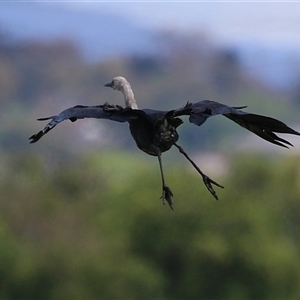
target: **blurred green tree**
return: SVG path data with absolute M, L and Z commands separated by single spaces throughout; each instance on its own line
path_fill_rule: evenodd
M 71 299 L 142 299 L 297 299 L 300 295 L 300 269 L 299 242 L 300 211 L 299 204 L 300 186 L 299 175 L 300 165 L 296 157 L 283 159 L 249 155 L 237 157 L 229 175 L 224 178 L 226 189 L 220 192 L 220 201 L 214 201 L 202 185 L 201 179 L 195 173 L 180 166 L 169 167 L 166 174 L 170 185 L 175 187 L 175 212 L 161 205 L 158 170 L 146 162 L 141 164 L 138 156 L 112 152 L 99 155 L 90 154 L 80 161 L 63 166 L 50 166 L 43 159 L 27 155 L 6 157 L 5 164 L 1 165 L 0 240 L 0 298 L 7 299 Z

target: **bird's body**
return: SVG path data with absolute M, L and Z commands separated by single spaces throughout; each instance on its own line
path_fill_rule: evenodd
M 107 104 L 95 106 L 85 106 L 79 105 L 65 110 L 58 115 L 46 118 L 42 118 L 37 120 L 45 120 L 52 119 L 43 130 L 30 137 L 31 143 L 35 143 L 45 134 L 52 129 L 59 123 L 67 119 L 73 122 L 78 119 L 91 118 L 107 119 L 119 122 L 128 122 L 131 134 L 135 141 L 138 148 L 148 154 L 158 157 L 162 180 L 163 192 L 162 199 L 167 201 L 171 208 L 173 207 L 172 200 L 173 195 L 170 189 L 165 183 L 162 165 L 161 154 L 167 151 L 174 145 L 190 162 L 202 177 L 204 184 L 215 198 L 218 199 L 212 184 L 217 186 L 222 187 L 202 172 L 199 168 L 189 157 L 182 147 L 177 144 L 179 137 L 176 128 L 184 122 L 180 117 L 188 114 L 190 122 L 198 126 L 202 125 L 209 117 L 221 114 L 262 138 L 274 144 L 285 147 L 292 144 L 278 136 L 273 132 L 300 135 L 299 133 L 280 121 L 269 117 L 249 113 L 239 110 L 246 107 L 232 107 L 213 101 L 205 100 L 195 103 L 188 103 L 182 108 L 169 111 L 163 111 L 148 109 L 139 109 L 130 85 L 124 77 L 118 76 L 109 83 L 105 85 L 123 93 L 125 101 L 125 108 L 118 106 Z

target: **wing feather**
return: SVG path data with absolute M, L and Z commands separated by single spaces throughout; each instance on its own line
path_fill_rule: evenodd
M 44 129 L 33 135 L 29 139 L 31 140 L 30 143 L 35 143 L 48 132 L 54 128 L 58 124 L 68 119 L 73 122 L 79 119 L 90 118 L 107 119 L 119 122 L 125 122 L 137 117 L 132 113 L 129 112 L 132 110 L 124 109 L 119 106 L 115 106 L 107 104 L 96 106 L 88 106 L 78 105 L 74 107 L 66 109 L 59 114 L 58 115 L 44 118 L 38 118 L 39 121 L 51 120 L 44 128 Z
M 210 117 L 221 114 L 248 130 L 269 142 L 280 146 L 288 148 L 286 145 L 292 146 L 291 143 L 277 136 L 274 132 L 287 134 L 300 135 L 300 133 L 294 130 L 279 120 L 266 116 L 248 113 L 239 109 L 245 108 L 247 106 L 235 107 L 231 107 L 214 101 L 206 100 L 195 103 L 187 103 L 185 107 L 169 112 L 174 116 L 189 115 L 189 121 L 194 124 L 200 126 Z

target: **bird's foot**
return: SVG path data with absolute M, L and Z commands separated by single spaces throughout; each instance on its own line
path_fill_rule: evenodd
M 168 186 L 164 186 L 163 188 L 163 192 L 161 198 L 163 202 L 163 204 L 165 204 L 165 200 L 173 211 L 173 204 L 172 200 L 173 194 L 169 187 Z
M 214 197 L 217 201 L 218 199 L 218 197 L 212 185 L 213 184 L 221 188 L 223 188 L 225 187 L 221 185 L 209 178 L 207 175 L 204 174 L 202 175 L 203 181 L 205 185 L 209 191 Z
M 118 105 L 112 105 L 108 103 L 103 104 L 105 105 L 99 105 L 99 107 L 102 107 L 104 111 L 110 112 L 114 111 L 113 112 L 125 110 L 124 109 L 122 106 Z

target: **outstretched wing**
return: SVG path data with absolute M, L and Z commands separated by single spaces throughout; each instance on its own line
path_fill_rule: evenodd
M 277 136 L 275 133 L 284 133 L 298 135 L 300 134 L 279 120 L 269 117 L 245 112 L 240 110 L 247 106 L 237 107 L 232 107 L 213 101 L 205 100 L 195 103 L 189 103 L 183 108 L 172 111 L 172 116 L 189 115 L 189 121 L 199 126 L 203 124 L 209 117 L 221 114 L 248 130 L 269 142 L 274 144 L 288 148 L 285 144 L 292 146 L 291 143 Z
M 66 109 L 59 114 L 58 115 L 44 118 L 37 119 L 40 121 L 48 120 L 52 119 L 45 127 L 44 129 L 33 135 L 29 139 L 31 140 L 30 143 L 35 143 L 43 136 L 52 129 L 58 124 L 65 120 L 69 119 L 73 122 L 79 119 L 90 118 L 107 119 L 119 122 L 125 122 L 137 117 L 135 114 L 133 114 L 131 109 L 123 109 L 123 107 L 106 104 L 102 105 L 96 106 L 86 106 L 78 105 L 74 107 Z

